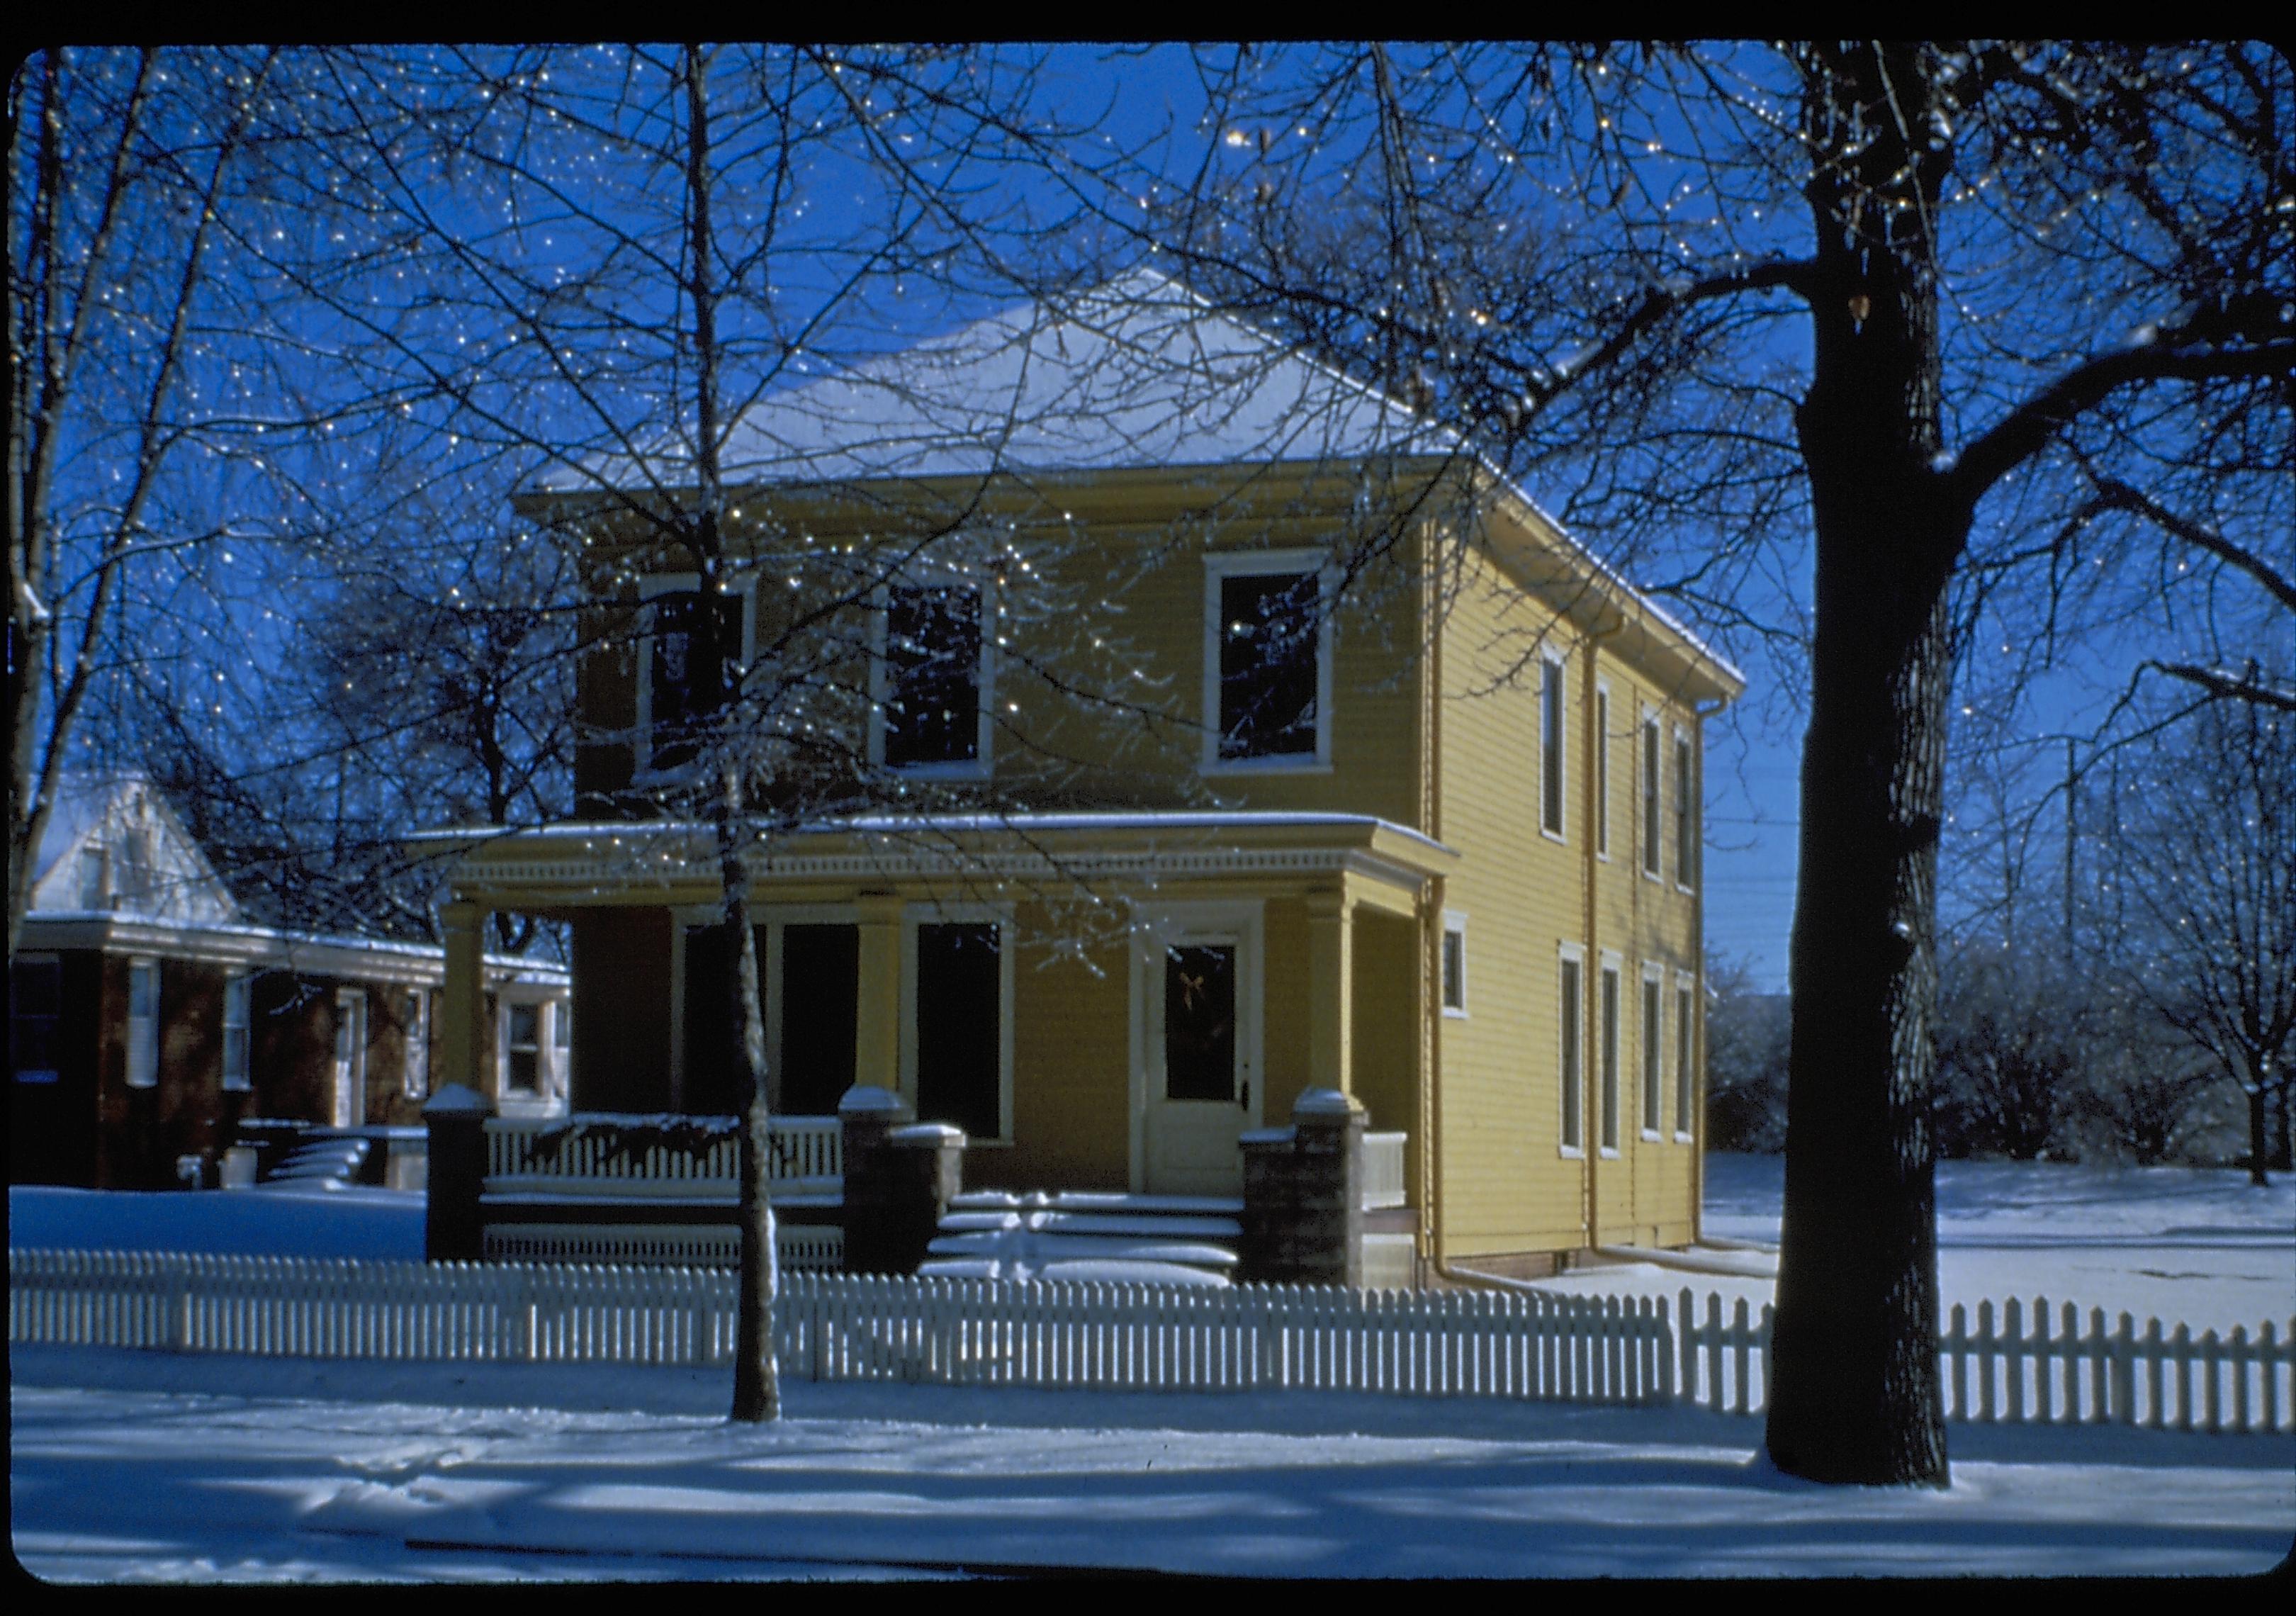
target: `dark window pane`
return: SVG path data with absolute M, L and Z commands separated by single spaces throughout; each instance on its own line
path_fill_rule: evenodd
M 1185 946 L 1167 948 L 1165 994 L 1165 1045 L 1168 1099 L 1233 1102 L 1235 1098 L 1235 949 L 1230 946 Z
M 1313 754 L 1316 750 L 1319 614 L 1318 576 L 1307 574 L 1225 576 L 1220 580 L 1219 670 L 1220 685 L 1218 756 L 1226 759 Z
M 781 1039 L 778 1110 L 788 1115 L 834 1115 L 840 1099 L 855 1080 L 858 927 L 849 923 L 791 924 L 783 929 Z
M 976 1138 L 1002 1137 L 999 1096 L 1001 1013 L 998 927 L 993 923 L 921 924 L 917 929 L 915 1001 L 916 1010 L 917 1109 L 920 1120 L 954 1123 Z
M 980 592 L 972 587 L 953 586 L 941 587 L 895 587 L 888 593 L 886 656 L 885 762 L 891 767 L 971 762 L 979 759 L 980 677 L 981 618 Z
M 1554 662 L 1542 662 L 1542 822 L 1544 829 L 1557 835 L 1562 833 L 1564 811 L 1563 669 Z
M 690 592 L 659 595 L 651 603 L 652 624 L 649 636 L 651 759 L 654 768 L 676 767 L 692 761 L 697 752 L 693 742 L 701 723 L 718 710 L 734 682 L 734 666 L 740 656 L 742 601 L 738 595 L 707 596 Z
M 56 1029 L 60 1013 L 62 970 L 59 960 L 26 959 L 11 963 L 11 1065 L 17 1081 L 53 1082 L 57 1079 Z

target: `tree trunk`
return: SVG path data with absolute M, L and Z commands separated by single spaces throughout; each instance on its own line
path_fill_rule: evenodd
M 2249 1120 L 2249 1162 L 2251 1184 L 2258 1187 L 2268 1187 L 2267 1163 L 2267 1136 L 2266 1110 L 2268 1092 L 2261 1081 L 2247 1086 Z
M 1816 527 L 1813 705 L 1803 763 L 1799 888 L 1792 947 L 1792 1011 L 1784 1219 L 1766 1441 L 1772 1462 L 1791 1473 L 1830 1482 L 1946 1485 L 1948 1480 L 1939 1370 L 1931 1094 L 1935 1074 L 1936 885 L 1951 661 L 1946 588 L 1970 521 L 1944 494 L 1936 286 L 1923 229 L 1935 205 L 1931 177 L 1894 132 L 1926 127 L 1922 107 L 1902 104 L 1924 75 L 1902 46 L 1814 51 L 1804 113 L 1817 152 L 1861 153 L 1810 182 L 1818 235 L 1812 384 L 1797 416 Z
M 773 1146 L 765 1057 L 759 966 L 747 897 L 747 880 L 739 842 L 742 802 L 738 774 L 727 769 L 721 816 L 716 829 L 727 921 L 734 930 L 736 947 L 726 950 L 731 980 L 726 998 L 735 1035 L 736 1062 L 743 1099 L 739 1154 L 741 1226 L 737 1335 L 734 1398 L 729 1417 L 737 1423 L 765 1423 L 780 1417 L 775 1322 L 778 1275 L 775 1219 L 767 1192 Z

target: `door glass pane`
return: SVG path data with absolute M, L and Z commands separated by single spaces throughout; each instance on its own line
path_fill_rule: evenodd
M 917 1109 L 920 1120 L 954 1123 L 975 1139 L 1002 1137 L 999 1097 L 1001 1013 L 998 927 L 992 923 L 918 925 L 916 941 L 916 1040 Z
M 1235 948 L 1231 945 L 1190 945 L 1167 947 L 1165 982 L 1166 1099 L 1233 1103 L 1235 1099 Z
M 790 1115 L 833 1115 L 840 1097 L 854 1082 L 857 1037 L 858 927 L 849 923 L 790 924 L 782 930 L 779 1111 Z

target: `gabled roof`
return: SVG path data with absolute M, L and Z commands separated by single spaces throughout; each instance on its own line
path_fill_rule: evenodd
M 31 913 L 80 911 L 78 855 L 83 849 L 100 849 L 110 855 L 113 895 L 110 906 L 159 919 L 200 923 L 234 923 L 240 919 L 239 907 L 199 844 L 157 790 L 141 775 L 70 773 L 59 781 L 54 805 L 34 859 Z M 147 836 L 148 888 L 142 895 L 119 893 L 121 837 L 133 829 Z
M 947 335 L 766 397 L 742 414 L 728 434 L 722 462 L 728 483 L 742 486 L 1075 471 L 1358 459 L 1375 455 L 1461 453 L 1463 441 L 1379 392 L 1230 317 L 1160 272 L 1144 267 L 1094 289 L 1009 308 Z M 586 473 L 561 467 L 538 480 L 542 492 L 573 492 L 602 483 L 627 489 L 690 481 L 690 462 L 669 453 L 645 467 L 627 456 L 595 461 Z

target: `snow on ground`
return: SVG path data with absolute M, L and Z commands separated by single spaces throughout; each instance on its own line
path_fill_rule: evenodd
M 1266 1576 L 1629 1576 L 2256 1573 L 2283 1561 L 2296 1538 L 2296 1440 L 2085 1429 L 1953 1427 L 1954 1485 L 1940 1493 L 1808 1487 L 1760 1464 L 1759 1421 L 1686 1410 L 1634 1411 L 1332 1393 L 1111 1394 L 791 1382 L 778 1425 L 728 1425 L 729 1371 L 568 1366 L 407 1365 L 20 1347 L 12 1352 L 12 1525 L 18 1560 L 44 1579 L 97 1582 L 840 1579 L 1092 1570 Z M 2284 1185 L 2259 1195 L 2230 1174 L 1948 1164 L 1939 1169 L 1941 1265 L 1948 1298 L 2042 1293 L 2203 1325 L 2284 1318 L 2296 1302 L 2296 1202 Z M 18 1188 L 11 1191 L 11 1244 L 413 1257 L 421 1249 L 421 1197 L 372 1189 L 121 1195 Z M 1708 1231 L 1740 1240 L 1775 1239 L 1777 1163 L 1718 1156 L 1710 1166 Z M 1767 1283 L 1631 1264 L 1563 1276 L 1565 1288 L 1767 1293 Z
M 1973 1320 L 1978 1301 L 2046 1297 L 2053 1311 L 2063 1302 L 2132 1315 L 2140 1327 L 2148 1317 L 2222 1332 L 2273 1322 L 2283 1333 L 2296 1308 L 2296 1180 L 2282 1175 L 2260 1191 L 2234 1170 L 1947 1161 L 1938 1166 L 1939 1283 L 1943 1305 L 1964 1304 Z M 1783 1158 L 1718 1154 L 1709 1156 L 1702 1231 L 1706 1235 L 1767 1248 L 1746 1254 L 1756 1274 L 1736 1276 L 1641 1263 L 1593 1266 L 1539 1284 L 1540 1287 L 1595 1294 L 1674 1296 L 1686 1285 L 1702 1300 L 1709 1291 L 1758 1305 L 1771 1300 L 1782 1192 Z

